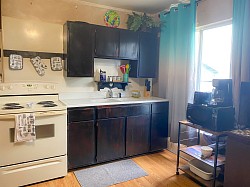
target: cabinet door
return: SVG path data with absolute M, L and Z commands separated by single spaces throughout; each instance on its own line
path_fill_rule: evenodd
M 161 150 L 167 148 L 168 127 L 168 116 L 165 114 L 152 114 L 151 132 L 151 142 L 150 151 L 154 151 Z
M 108 58 L 112 58 L 116 57 L 117 59 L 119 52 L 119 30 L 117 29 L 105 27 L 97 26 L 95 28 L 95 56 L 99 57 Z
M 125 153 L 125 118 L 121 117 L 123 118 L 114 118 L 98 120 L 97 123 L 97 162 L 101 162 L 120 158 L 124 157 Z
M 126 156 L 130 156 L 140 154 L 145 153 L 149 151 L 149 140 L 150 132 L 149 134 L 150 128 L 150 115 L 143 115 L 139 116 L 131 116 L 127 117 L 126 140 Z
M 132 59 L 130 60 L 137 59 L 138 57 L 138 45 L 139 37 L 138 32 L 136 32 L 128 30 L 120 30 L 120 45 L 119 58 L 122 59 Z
M 94 164 L 95 162 L 95 154 L 96 156 L 95 147 L 95 134 L 94 121 L 88 121 L 84 122 L 80 122 L 70 123 L 68 125 L 68 168 L 71 169 L 87 165 Z
M 140 62 L 139 69 L 139 77 L 155 77 L 156 75 L 157 57 L 157 36 L 155 33 L 151 33 L 141 32 L 140 35 L 140 57 L 139 64 Z
M 140 32 L 139 35 L 139 59 L 138 61 L 134 60 L 130 61 L 131 68 L 130 77 L 152 78 L 156 77 L 156 68 L 158 67 L 158 63 L 157 58 L 158 60 L 157 54 L 158 56 L 157 35 L 154 33 Z
M 152 103 L 152 111 L 151 130 L 150 149 L 150 151 L 154 151 L 161 150 L 167 148 L 168 127 L 168 118 L 169 106 L 169 102 L 160 102 L 158 103 Z
M 67 76 L 70 77 L 93 77 L 94 75 L 94 69 L 93 46 L 93 42 L 94 36 L 93 34 L 91 25 L 87 23 L 79 22 L 68 22 L 65 26 L 64 31 L 65 36 L 63 37 L 68 41 L 64 41 L 64 51 L 67 55 L 66 59 L 65 68 L 67 72 Z

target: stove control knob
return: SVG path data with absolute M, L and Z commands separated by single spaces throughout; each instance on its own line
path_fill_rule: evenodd
M 12 84 L 11 86 L 10 84 L 8 87 L 9 90 L 12 90 L 13 88 Z
M 5 90 L 5 87 L 4 86 L 0 86 L 0 90 L 3 91 Z
M 57 86 L 53 85 L 52 84 L 51 89 L 55 90 L 57 88 L 55 87 Z
M 45 85 L 46 90 L 47 89 L 50 89 L 50 85 Z

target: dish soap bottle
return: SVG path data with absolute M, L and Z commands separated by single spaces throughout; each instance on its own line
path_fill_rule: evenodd
M 100 81 L 102 82 L 106 82 L 106 71 L 102 71 L 100 68 Z

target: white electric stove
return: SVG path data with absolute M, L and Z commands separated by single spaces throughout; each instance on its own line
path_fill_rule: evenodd
M 0 86 L 0 156 L 0 186 L 9 187 L 20 186 L 43 181 L 67 175 L 67 115 L 66 106 L 58 100 L 58 96 L 57 85 L 52 83 L 2 83 Z M 35 123 L 36 139 L 32 142 L 14 142 L 15 128 L 15 117 L 19 114 L 27 114 L 27 113 L 35 116 Z

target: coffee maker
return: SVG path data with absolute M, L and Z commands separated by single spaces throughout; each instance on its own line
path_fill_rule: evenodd
M 232 88 L 232 79 L 213 79 L 212 82 L 212 86 L 214 87 L 212 91 L 212 96 L 211 105 L 218 106 L 218 107 L 222 107 L 233 106 Z

